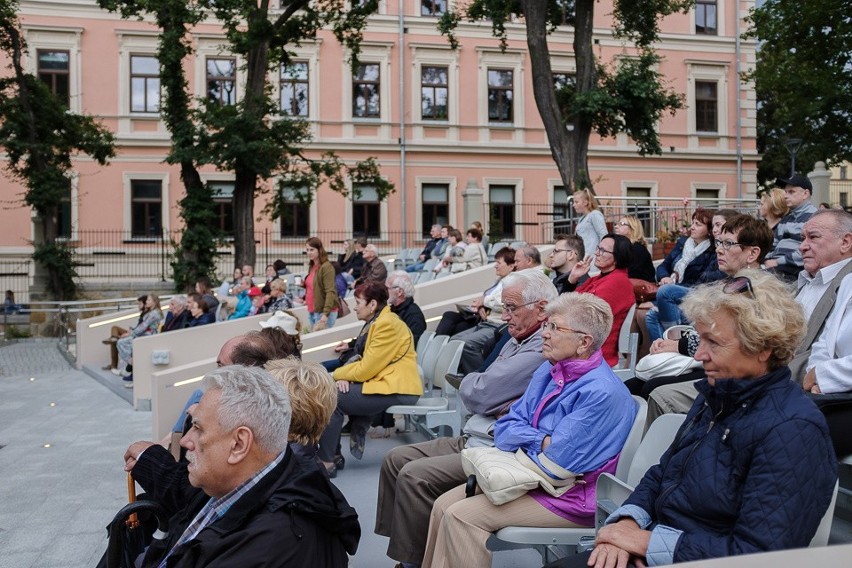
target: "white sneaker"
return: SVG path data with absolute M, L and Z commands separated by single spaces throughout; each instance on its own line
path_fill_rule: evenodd
M 119 373 L 121 377 L 128 377 L 132 375 L 133 374 L 125 369 L 121 369 Z
M 123 371 L 117 368 L 111 368 L 110 371 L 113 374 L 117 376 L 122 376 L 122 373 Z

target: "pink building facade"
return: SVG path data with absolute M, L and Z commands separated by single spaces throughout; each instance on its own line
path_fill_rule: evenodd
M 488 25 L 461 24 L 458 33 L 460 48 L 454 52 L 437 30 L 429 5 L 441 9 L 445 3 L 384 0 L 365 33 L 361 71 L 354 78 L 344 50 L 328 32 L 296 49 L 297 65 L 272 78 L 284 106 L 309 120 L 314 136 L 310 152 L 333 150 L 347 161 L 376 156 L 384 176 L 398 188 L 384 203 L 375 202 L 368 187 L 357 202 L 322 188 L 310 208 L 293 205 L 294 216 L 285 221 L 258 220 L 260 247 L 298 254 L 307 235 L 318 234 L 334 241 L 355 233 L 365 233 L 387 252 L 418 244 L 433 222 L 462 225 L 477 218 L 501 238 L 539 243 L 549 239 L 547 227 L 568 208 L 534 100 L 523 24 L 508 25 L 508 48 L 502 52 Z M 21 1 L 20 17 L 29 49 L 28 67 L 67 95 L 71 110 L 95 115 L 117 135 L 118 155 L 104 168 L 82 157 L 76 162 L 69 199 L 64 205 L 63 229 L 82 254 L 148 254 L 157 248 L 159 231 L 180 231 L 176 203 L 183 193 L 177 169 L 163 163 L 170 137 L 158 117 L 157 30 L 146 22 L 126 21 L 99 9 L 92 0 Z M 659 122 L 663 156 L 641 157 L 627 136 L 590 141 L 590 169 L 597 193 L 616 205 L 631 199 L 652 205 L 668 198 L 751 199 L 756 189 L 755 98 L 753 86 L 738 80 L 738 73 L 754 64 L 755 44 L 735 39 L 744 31 L 743 18 L 754 1 L 699 0 L 692 12 L 667 18 L 663 24 L 660 69 L 672 88 L 686 96 L 686 108 Z M 185 65 L 193 93 L 231 100 L 241 97 L 242 63 L 224 50 L 223 30 L 211 22 L 193 31 L 196 56 Z M 17 203 L 23 188 L 0 177 L 0 194 L 7 207 L 0 209 L 0 257 L 9 258 L 30 253 L 31 211 Z M 595 51 L 604 61 L 631 52 L 611 34 L 609 2 L 597 4 Z M 553 73 L 569 75 L 574 71 L 571 28 L 563 27 L 550 36 Z M 223 228 L 227 229 L 232 173 L 208 168 L 203 176 L 219 188 Z M 256 203 L 256 217 L 266 203 L 262 195 Z

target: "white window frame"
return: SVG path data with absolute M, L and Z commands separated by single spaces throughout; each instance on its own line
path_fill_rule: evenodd
M 523 203 L 524 189 L 524 178 L 496 177 L 484 177 L 482 186 L 483 190 L 483 199 L 484 211 L 489 212 L 490 217 L 490 187 L 493 185 L 511 185 L 515 187 L 514 196 L 516 205 Z M 518 224 L 519 220 L 518 214 L 520 209 L 516 206 L 513 220 L 515 224 L 515 236 L 514 240 L 526 240 L 525 230 L 526 226 Z M 490 218 L 488 223 L 490 226 Z
M 71 227 L 71 232 L 70 237 L 59 237 L 59 240 L 66 242 L 73 242 L 79 240 L 79 172 L 72 171 L 67 174 L 70 183 Z
M 456 219 L 457 211 L 457 178 L 449 176 L 415 176 L 415 186 L 416 212 L 415 225 L 416 235 L 422 235 L 424 228 L 422 222 L 422 209 L 423 185 L 436 184 L 448 185 L 448 222 L 452 224 L 452 220 Z
M 347 53 L 341 68 L 342 74 L 341 82 L 342 88 L 342 96 L 343 138 L 355 138 L 358 125 L 378 127 L 377 139 L 389 140 L 391 135 L 391 125 L 393 114 L 392 102 L 391 83 L 394 79 L 390 66 L 391 51 L 396 45 L 390 42 L 364 41 L 361 46 L 362 50 L 358 57 L 361 64 L 378 64 L 380 73 L 379 80 L 380 113 L 378 118 L 366 118 L 354 117 L 352 111 L 353 99 L 353 92 L 352 88 L 353 76 L 352 68 L 349 62 L 351 54 Z M 364 134 L 359 132 L 358 137 L 363 138 Z
M 688 145 L 690 149 L 699 149 L 699 138 L 714 138 L 718 139 L 717 145 L 721 150 L 727 147 L 726 141 L 728 134 L 728 76 L 729 64 L 725 62 L 711 62 L 687 61 L 687 75 L 688 79 L 687 92 Z M 696 81 L 717 82 L 717 102 L 718 128 L 717 132 L 697 132 L 695 110 L 696 104 L 695 85 Z
M 420 142 L 444 144 L 448 141 L 459 141 L 459 68 L 458 53 L 447 46 L 419 44 L 408 44 L 411 51 L 411 74 L 409 84 L 413 86 L 410 90 L 410 107 L 412 111 L 413 134 L 412 139 Z M 439 120 L 431 121 L 421 120 L 421 92 L 422 70 L 423 66 L 439 66 L 447 68 L 448 76 L 448 118 L 444 121 Z M 447 136 L 436 140 L 426 138 L 425 130 L 431 128 L 447 128 Z
M 27 51 L 24 63 L 26 69 L 30 70 L 33 74 L 37 74 L 38 65 L 37 54 L 39 50 L 56 50 L 69 51 L 69 110 L 76 113 L 82 112 L 82 68 L 81 37 L 85 28 L 74 26 L 64 26 L 34 25 L 23 23 L 22 28 L 24 39 L 27 44 Z
M 170 180 L 170 176 L 168 172 L 123 172 L 122 176 L 123 184 L 123 226 L 125 231 L 128 236 L 126 240 L 134 240 L 145 241 L 149 239 L 141 237 L 132 238 L 132 214 L 131 201 L 132 197 L 131 182 L 137 180 L 153 180 L 160 181 L 162 189 L 161 200 L 161 209 L 162 228 L 164 232 L 170 231 L 170 213 L 171 209 L 169 188 Z
M 353 197 L 352 190 L 353 186 L 351 178 L 347 178 L 345 182 L 347 194 L 344 199 L 345 227 L 345 233 L 351 235 L 353 232 L 353 225 L 352 221 L 353 207 Z M 380 201 L 380 228 L 379 237 L 370 238 L 373 242 L 378 241 L 387 241 L 389 229 L 388 224 L 389 220 L 388 207 L 388 202 L 390 196 Z
M 318 230 L 318 210 L 319 192 L 314 192 L 313 197 L 309 206 L 309 232 L 314 235 Z M 304 242 L 305 237 L 281 237 L 281 217 L 274 220 L 273 242 L 284 243 Z M 273 184 L 273 191 L 278 190 Z
M 523 65 L 525 58 L 526 52 L 518 49 L 508 49 L 504 52 L 490 48 L 477 48 L 478 64 L 478 99 L 479 103 L 477 117 L 480 132 L 479 134 L 480 142 L 509 144 L 514 145 L 523 143 L 523 136 L 525 124 L 525 75 Z M 513 122 L 504 124 L 490 123 L 488 119 L 488 69 L 512 70 L 513 74 Z M 513 131 L 510 140 L 492 139 L 492 131 L 503 131 L 508 129 Z
M 312 42 L 305 42 L 300 46 L 296 46 L 290 49 L 293 55 L 291 58 L 293 62 L 306 62 L 308 66 L 308 117 L 293 117 L 305 120 L 309 123 L 312 136 L 316 138 L 319 134 L 320 106 L 319 94 L 321 87 L 320 61 L 319 54 L 322 40 L 318 39 Z M 280 66 L 274 72 L 273 89 L 275 100 L 280 102 Z
M 692 199 L 697 199 L 697 190 L 714 190 L 718 193 L 717 197 L 719 200 L 723 200 L 727 198 L 727 184 L 723 182 L 710 182 L 690 181 L 690 194 Z
M 726 2 L 723 0 L 717 0 L 716 5 L 717 31 L 716 35 L 700 34 L 695 33 L 696 28 L 695 5 L 689 12 L 689 18 L 690 32 L 694 38 L 702 39 L 721 38 L 725 36 L 725 10 Z
M 198 35 L 197 39 L 196 52 L 194 60 L 195 88 L 195 97 L 207 98 L 207 74 L 206 63 L 208 58 L 234 59 L 236 66 L 236 85 L 237 95 L 234 103 L 241 101 L 245 93 L 246 81 L 246 72 L 244 68 L 244 60 L 239 55 L 231 53 L 228 49 L 227 41 L 224 36 L 204 35 Z

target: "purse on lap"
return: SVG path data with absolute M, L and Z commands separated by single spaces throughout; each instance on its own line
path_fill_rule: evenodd
M 659 286 L 655 283 L 636 278 L 629 278 L 630 281 L 633 287 L 634 294 L 636 301 L 640 304 L 649 301 L 655 300 Z

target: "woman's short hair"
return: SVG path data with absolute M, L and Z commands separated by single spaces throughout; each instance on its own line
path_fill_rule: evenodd
M 362 299 L 367 303 L 373 300 L 377 302 L 379 310 L 383 308 L 387 303 L 389 296 L 387 287 L 384 282 L 368 281 L 356 287 L 353 294 L 358 298 Z
M 743 246 L 756 246 L 760 248 L 760 253 L 757 262 L 762 263 L 766 256 L 772 249 L 774 238 L 772 232 L 764 221 L 755 218 L 749 215 L 736 215 L 726 221 L 720 230 L 736 235 L 736 241 Z
M 510 287 L 520 287 L 522 290 L 523 303 L 530 303 L 545 300 L 549 302 L 557 298 L 558 292 L 549 277 L 541 270 L 524 270 L 517 272 L 512 272 L 503 279 L 503 291 Z
M 514 265 L 515 261 L 515 249 L 511 247 L 505 247 L 495 252 L 495 262 L 497 259 L 501 259 L 508 265 Z
M 556 315 L 563 317 L 571 328 L 588 334 L 592 339 L 592 351 L 596 351 L 601 348 L 611 331 L 613 323 L 613 313 L 608 303 L 594 294 L 571 292 L 562 294 L 548 304 L 545 309 L 545 314 L 549 316 Z
M 328 255 L 321 240 L 317 237 L 310 237 L 306 240 L 305 244 L 312 248 L 317 249 L 318 253 L 317 261 L 317 265 L 320 266 L 328 261 Z M 312 261 L 308 263 L 312 265 Z
M 457 229 L 450 229 L 448 232 L 448 237 L 452 237 L 455 238 L 456 242 L 461 242 L 463 239 L 462 233 Z
M 201 387 L 205 392 L 215 389 L 221 390 L 219 401 L 218 416 L 218 423 L 224 431 L 229 432 L 241 426 L 245 426 L 251 430 L 258 446 L 268 453 L 277 454 L 287 447 L 291 415 L 291 405 L 286 388 L 267 371 L 259 367 L 248 367 L 237 365 L 218 368 L 204 376 Z
M 695 288 L 688 294 L 681 305 L 681 309 L 689 320 L 705 325 L 714 325 L 714 314 L 722 310 L 732 317 L 736 326 L 736 332 L 744 352 L 755 355 L 767 349 L 771 352 L 768 364 L 770 371 L 790 363 L 805 332 L 806 324 L 801 305 L 795 301 L 788 286 L 772 275 L 756 269 L 743 269 L 736 274 L 750 279 L 752 292 L 734 293 L 725 293 L 723 289 L 728 279 Z
M 646 244 L 643 226 L 637 217 L 633 215 L 626 215 L 622 218 L 626 220 L 628 228 L 628 237 L 631 243 L 639 243 L 643 245 Z
M 209 309 L 209 305 L 204 298 L 203 295 L 196 292 L 190 292 L 187 296 L 190 300 L 194 301 L 202 312 L 203 313 L 208 313 Z
M 761 202 L 765 205 L 769 213 L 780 219 L 786 215 L 789 211 L 789 209 L 784 198 L 785 192 L 780 188 L 771 188 L 761 194 L 760 198 Z
M 475 228 L 471 228 L 466 231 L 466 234 L 470 236 L 476 240 L 477 242 L 481 242 L 482 238 L 482 233 L 479 229 Z
M 415 293 L 415 288 L 408 273 L 400 270 L 401 271 L 395 271 L 387 278 L 390 285 L 400 288 L 405 298 L 413 297 Z
M 337 405 L 337 390 L 334 380 L 321 364 L 314 362 L 306 362 L 291 358 L 269 361 L 264 368 L 285 386 L 289 394 L 292 411 L 289 433 L 289 440 L 307 446 L 311 446 L 317 443 L 329 422 L 331 416 Z
M 614 259 L 615 267 L 621 269 L 627 268 L 630 264 L 632 259 L 632 245 L 630 241 L 627 237 L 613 233 L 608 233 L 601 238 L 601 242 L 605 239 L 610 238 L 614 241 L 612 254 Z
M 286 282 L 283 279 L 277 278 L 272 280 L 269 284 L 270 289 L 278 290 L 282 292 L 286 292 L 287 288 Z
M 713 210 L 700 207 L 695 210 L 695 211 L 691 217 L 692 220 L 698 220 L 708 228 L 708 233 L 712 228 L 712 218 L 717 213 Z

